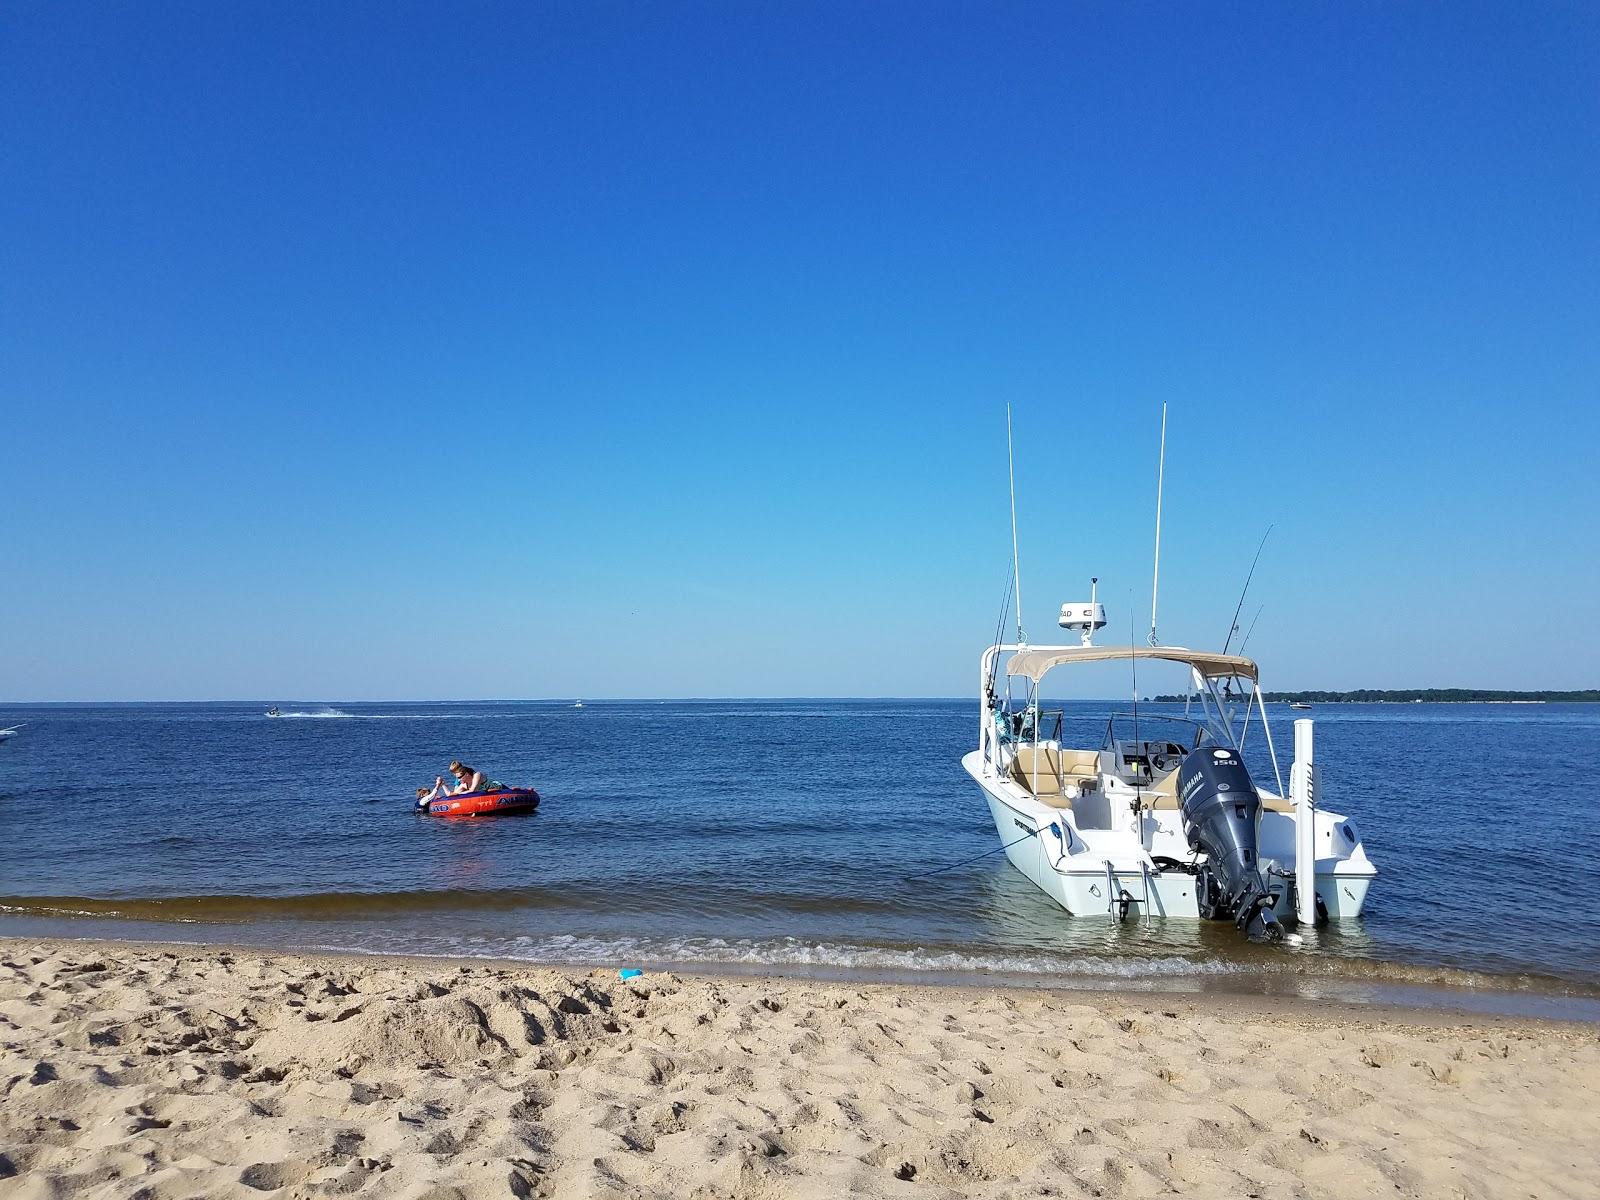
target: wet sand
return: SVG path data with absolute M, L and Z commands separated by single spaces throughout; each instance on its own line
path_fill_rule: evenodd
M 653 973 L 622 983 L 613 971 L 124 943 L 0 939 L 0 1197 L 360 1196 L 379 1197 L 1081 1196 L 1592 1197 L 1600 1121 L 1600 1028 L 1590 1025 L 1248 997 L 1006 990 Z

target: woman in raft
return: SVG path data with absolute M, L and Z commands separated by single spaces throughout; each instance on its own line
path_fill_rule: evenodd
M 504 785 L 490 779 L 483 773 L 457 760 L 450 763 L 448 769 L 456 781 L 456 786 L 448 789 L 447 794 L 455 795 L 471 793 L 500 791 L 504 789 Z M 436 779 L 436 787 L 443 787 L 443 778 Z

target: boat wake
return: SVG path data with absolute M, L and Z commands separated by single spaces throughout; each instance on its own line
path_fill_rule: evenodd
M 444 711 L 401 712 L 349 712 L 333 707 L 319 709 L 270 712 L 265 715 L 271 718 L 328 719 L 335 718 L 366 721 L 410 721 L 433 722 L 451 720 L 487 721 L 492 720 L 534 720 L 550 718 L 553 712 L 562 712 L 566 710 L 534 710 L 510 712 Z

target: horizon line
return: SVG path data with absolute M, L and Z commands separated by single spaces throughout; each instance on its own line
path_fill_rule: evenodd
M 823 701 L 846 702 L 945 702 L 972 703 L 973 696 L 911 695 L 774 694 L 768 695 L 599 696 L 485 697 L 364 699 L 354 698 L 328 699 L 187 698 L 167 699 L 0 700 L 0 707 L 45 707 L 143 705 L 261 705 L 306 704 L 330 706 L 342 705 L 409 704 L 431 705 L 452 704 L 484 705 L 489 704 L 612 703 L 695 703 Z M 1361 691 L 1391 693 L 1441 691 L 1496 692 L 1515 695 L 1600 691 L 1600 688 L 1500 688 L 1431 686 L 1391 688 L 1287 688 L 1267 689 L 1265 695 L 1320 693 L 1343 695 Z M 1108 697 L 1047 697 L 1048 701 L 1058 703 L 1132 703 L 1130 698 L 1116 696 Z M 1139 697 L 1138 703 L 1176 703 L 1180 700 L 1157 701 L 1156 695 L 1173 695 L 1169 692 Z

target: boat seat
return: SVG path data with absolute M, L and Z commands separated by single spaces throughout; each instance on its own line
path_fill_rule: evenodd
M 1057 808 L 1070 808 L 1072 799 L 1064 794 L 1068 783 L 1080 784 L 1099 777 L 1099 754 L 1095 751 L 1040 746 L 1037 751 L 1030 745 L 1018 746 L 1011 765 L 1011 775 L 1016 782 L 1042 802 Z
M 1145 806 L 1151 810 L 1175 810 L 1179 808 L 1176 791 L 1178 775 L 1178 770 L 1174 768 L 1161 778 L 1142 790 Z
M 1155 811 L 1165 811 L 1176 810 L 1180 807 L 1176 793 L 1178 770 L 1174 768 L 1161 778 L 1142 790 L 1146 808 Z M 1294 810 L 1293 803 L 1286 799 L 1259 794 L 1262 810 L 1291 814 Z

